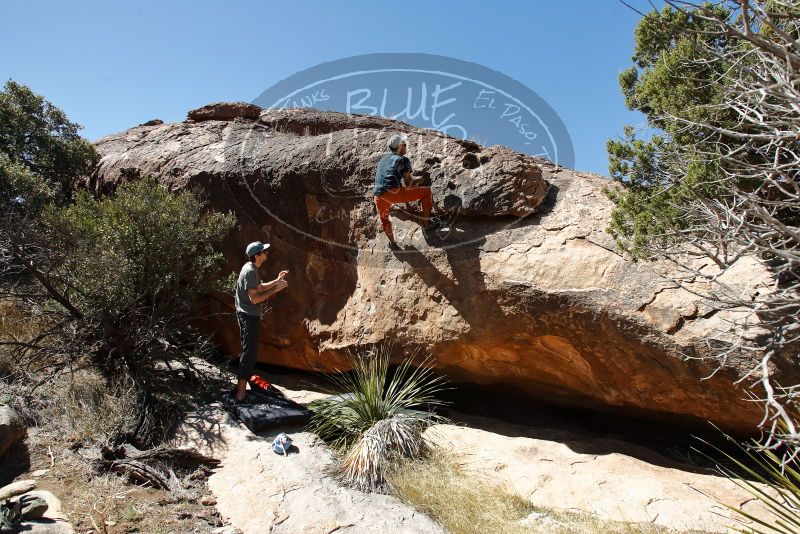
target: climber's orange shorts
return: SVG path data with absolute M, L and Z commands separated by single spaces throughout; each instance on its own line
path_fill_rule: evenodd
M 391 223 L 389 219 L 389 210 L 393 204 L 417 201 L 422 201 L 423 217 L 429 217 L 432 209 L 432 193 L 430 188 L 426 187 L 418 187 L 403 187 L 390 189 L 375 197 L 375 202 L 383 228 L 387 235 L 391 235 L 392 230 Z

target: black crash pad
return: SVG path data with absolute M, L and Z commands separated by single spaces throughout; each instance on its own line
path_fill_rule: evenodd
M 284 397 L 282 393 L 272 385 L 267 389 L 255 389 L 249 391 L 244 401 L 236 403 L 234 392 L 227 392 L 221 399 L 223 407 L 255 434 L 267 429 L 281 425 L 305 424 L 313 413 L 308 409 L 295 402 Z

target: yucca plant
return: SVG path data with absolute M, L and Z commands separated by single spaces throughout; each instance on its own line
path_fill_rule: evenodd
M 800 534 L 800 475 L 794 454 L 780 455 L 768 448 L 763 447 L 755 440 L 749 444 L 744 444 L 726 435 L 744 454 L 744 458 L 739 458 L 707 442 L 702 441 L 723 457 L 725 462 L 716 461 L 703 451 L 699 452 L 713 461 L 718 472 L 752 495 L 772 517 L 771 519 L 760 518 L 737 507 L 720 502 L 726 508 L 732 512 L 739 525 L 730 527 L 739 532 L 757 534 Z M 748 520 L 755 525 L 747 524 Z
M 387 472 L 399 458 L 415 458 L 427 455 L 431 451 L 421 436 L 431 424 L 445 420 L 430 410 L 445 404 L 436 396 L 447 388 L 447 380 L 434 374 L 431 367 L 432 358 L 425 358 L 415 366 L 413 356 L 402 363 L 391 373 L 391 345 L 380 345 L 366 354 L 356 355 L 351 353 L 348 357 L 352 370 L 347 372 L 337 371 L 328 377 L 335 391 L 330 397 L 312 403 L 313 414 L 309 429 L 344 455 L 331 472 L 343 482 L 364 491 L 379 491 L 385 488 Z

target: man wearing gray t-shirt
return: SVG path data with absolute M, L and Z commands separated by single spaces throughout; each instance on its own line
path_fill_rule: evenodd
M 267 259 L 269 245 L 257 241 L 249 244 L 246 249 L 246 254 L 250 260 L 242 267 L 236 283 L 235 300 L 237 320 L 239 325 L 240 333 L 241 349 L 239 367 L 237 374 L 236 400 L 241 402 L 245 398 L 247 381 L 250 377 L 257 359 L 260 318 L 262 313 L 262 303 L 288 286 L 285 277 L 289 271 L 281 271 L 276 279 L 262 284 L 259 274 L 258 269 Z

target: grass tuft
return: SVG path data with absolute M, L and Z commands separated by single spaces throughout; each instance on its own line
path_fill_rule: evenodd
M 491 532 L 499 534 L 515 532 L 534 532 L 519 523 L 535 510 L 533 505 L 518 495 L 489 483 L 473 475 L 468 475 L 445 453 L 439 452 L 424 460 L 412 460 L 401 463 L 389 474 L 389 483 L 393 493 L 405 502 L 431 517 L 447 531 L 456 534 L 465 534 Z
M 431 449 L 421 437 L 426 427 L 425 421 L 419 418 L 399 414 L 386 419 L 380 420 L 367 430 L 358 442 L 351 447 L 334 471 L 339 479 L 362 491 L 380 491 L 384 489 L 387 473 L 399 459 L 426 457 Z
M 538 533 L 571 534 L 666 534 L 676 531 L 659 526 L 645 523 L 629 523 L 604 520 L 593 514 L 551 509 L 535 506 L 529 501 L 505 487 L 493 483 L 477 475 L 467 472 L 448 455 L 437 451 L 425 460 L 410 460 L 399 463 L 388 475 L 389 485 L 393 493 L 409 505 L 431 517 L 448 532 L 454 534 L 482 534 L 488 532 L 496 534 Z

